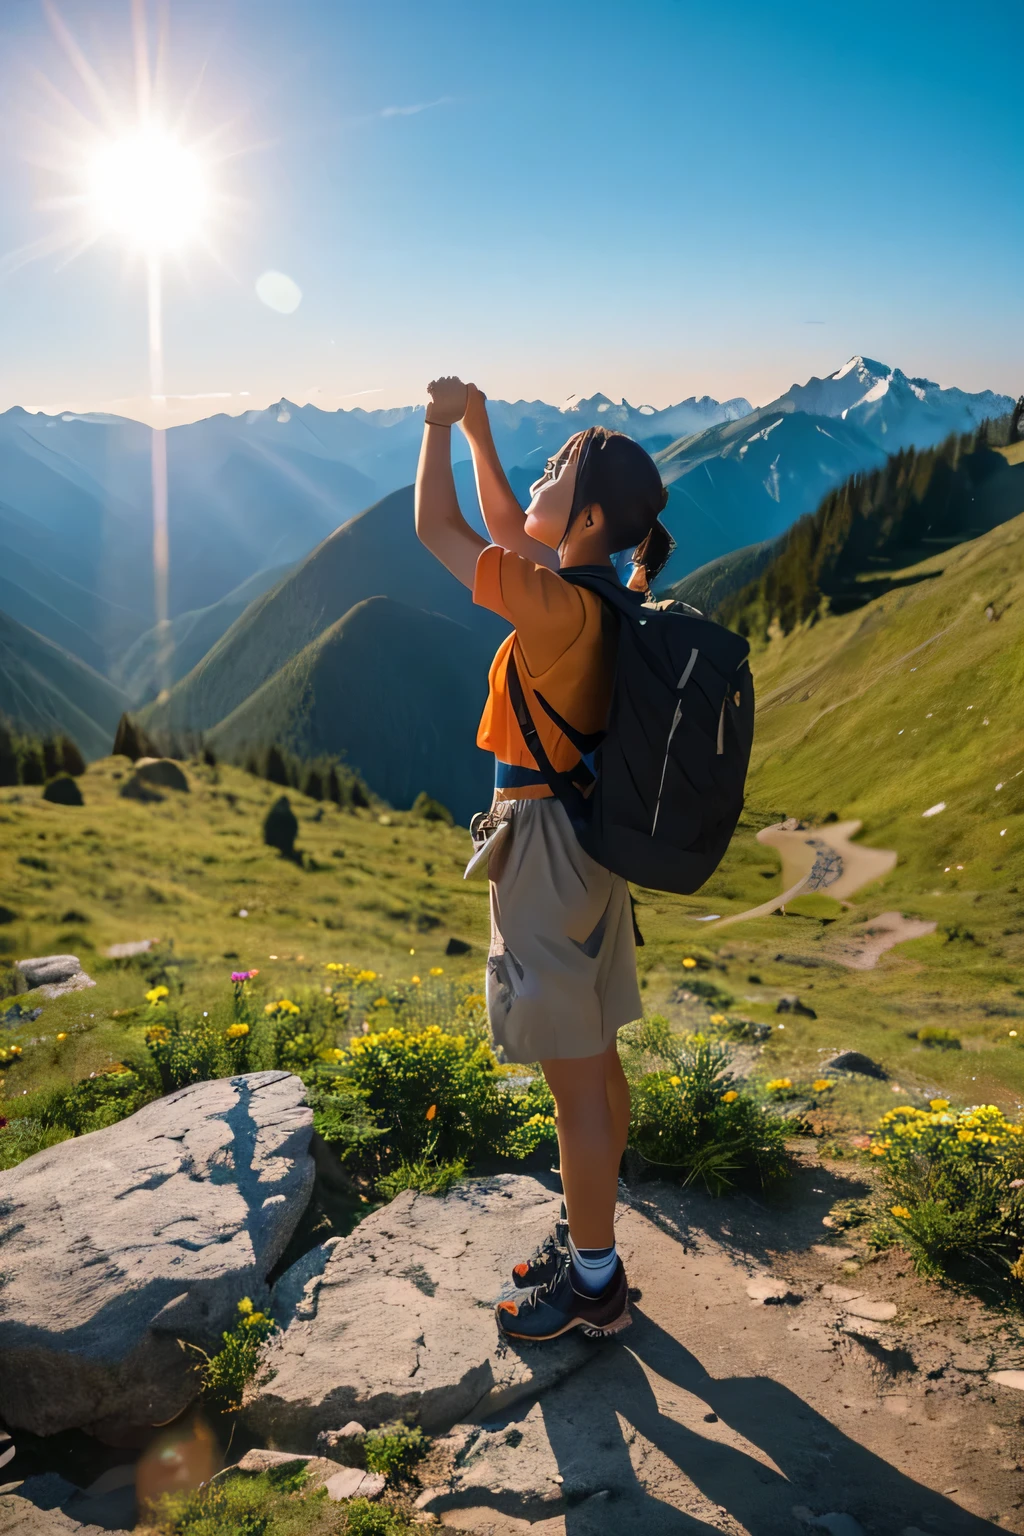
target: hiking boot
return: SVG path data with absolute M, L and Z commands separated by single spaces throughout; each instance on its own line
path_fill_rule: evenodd
M 560 1214 L 553 1229 L 529 1258 L 515 1265 L 512 1272 L 513 1284 L 520 1289 L 530 1289 L 548 1282 L 555 1277 L 560 1259 L 567 1251 L 568 1226 L 566 1207 L 563 1199 L 560 1209 Z
M 499 1329 L 505 1337 L 530 1342 L 548 1341 L 579 1327 L 587 1337 L 596 1339 L 610 1337 L 624 1330 L 631 1324 L 626 1276 L 621 1260 L 617 1259 L 615 1272 L 607 1287 L 597 1296 L 590 1296 L 576 1289 L 572 1282 L 571 1261 L 566 1253 L 560 1260 L 553 1278 L 547 1283 L 526 1291 L 520 1296 L 499 1301 L 495 1310 Z

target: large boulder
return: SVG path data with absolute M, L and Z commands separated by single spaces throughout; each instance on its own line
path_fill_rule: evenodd
M 147 784 L 184 792 L 189 792 L 188 779 L 178 763 L 168 758 L 142 757 L 135 760 L 135 776 Z
M 78 1426 L 116 1439 L 138 1426 L 166 1422 L 183 1410 L 196 1393 L 195 1354 L 179 1342 L 215 1349 L 242 1296 L 257 1294 L 286 1246 L 312 1192 L 314 1167 L 309 1148 L 313 1120 L 298 1077 L 270 1071 L 196 1084 L 156 1101 L 118 1124 L 42 1151 L 0 1177 L 0 1416 L 8 1426 L 44 1435 Z
M 503 1175 L 466 1182 L 441 1199 L 406 1191 L 386 1207 L 370 1215 L 318 1265 L 300 1260 L 305 1281 L 303 1299 L 267 1350 L 268 1377 L 245 1410 L 249 1429 L 268 1442 L 313 1450 L 318 1435 L 355 1419 L 368 1427 L 409 1414 L 431 1432 L 448 1429 L 459 1420 L 501 1412 L 518 1399 L 549 1386 L 588 1359 L 594 1346 L 577 1333 L 522 1353 L 499 1339 L 492 1308 L 515 1264 L 552 1228 L 560 1200 L 532 1176 Z M 279 1292 L 292 1309 L 295 1288 L 285 1270 L 270 1308 L 283 1322 L 288 1314 L 276 1305 Z

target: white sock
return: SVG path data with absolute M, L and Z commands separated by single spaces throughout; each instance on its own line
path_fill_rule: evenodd
M 572 1280 L 576 1289 L 590 1296 L 596 1296 L 603 1292 L 614 1275 L 617 1261 L 617 1249 L 614 1243 L 608 1248 L 579 1250 L 569 1234 L 568 1245 L 572 1263 Z

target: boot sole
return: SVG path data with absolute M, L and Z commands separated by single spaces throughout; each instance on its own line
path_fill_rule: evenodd
M 544 1335 L 532 1334 L 520 1334 L 499 1325 L 499 1332 L 506 1337 L 515 1339 L 520 1342 L 535 1343 L 546 1342 L 562 1336 L 578 1327 L 588 1338 L 598 1340 L 610 1338 L 615 1336 L 631 1326 L 632 1320 L 628 1304 L 620 1316 L 609 1324 L 599 1327 L 588 1323 L 583 1319 L 577 1317 L 568 1322 L 562 1327 L 549 1334 Z

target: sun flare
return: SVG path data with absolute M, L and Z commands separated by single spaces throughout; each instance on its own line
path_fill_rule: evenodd
M 211 200 L 208 172 L 198 154 L 157 129 L 147 129 L 106 142 L 89 159 L 86 175 L 87 204 L 99 232 L 113 235 L 152 254 L 180 248 L 201 235 Z

